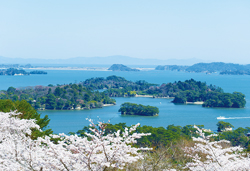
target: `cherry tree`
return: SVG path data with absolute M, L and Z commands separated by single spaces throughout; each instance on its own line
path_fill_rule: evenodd
M 37 157 L 36 153 L 40 153 L 40 145 L 41 145 L 38 141 L 34 141 L 27 135 L 31 135 L 31 128 L 35 128 L 39 129 L 39 126 L 34 122 L 36 121 L 31 119 L 29 120 L 25 119 L 21 120 L 17 117 L 20 113 L 11 112 L 7 113 L 0 112 L 0 167 L 4 170 L 22 170 L 23 167 L 29 169 L 37 167 L 33 165 L 33 161 L 36 161 L 38 156 Z
M 142 154 L 137 151 L 142 150 L 150 150 L 147 148 L 136 148 L 131 145 L 136 142 L 137 139 L 150 134 L 138 133 L 132 133 L 139 125 L 132 126 L 129 130 L 127 127 L 123 133 L 119 131 L 113 134 L 104 135 L 106 124 L 101 122 L 94 124 L 93 120 L 89 120 L 91 124 L 92 128 L 89 129 L 92 133 L 86 133 L 87 137 L 82 138 L 75 135 L 70 135 L 70 136 L 63 134 L 40 137 L 36 140 L 32 140 L 29 136 L 31 133 L 31 129 L 35 128 L 39 129 L 39 127 L 34 120 L 19 119 L 17 116 L 21 113 L 12 112 L 6 113 L 0 112 L 0 167 L 4 170 L 104 170 L 107 168 L 113 168 L 122 169 L 127 163 L 131 163 L 143 158 Z M 56 143 L 52 141 L 51 137 L 60 139 Z
M 215 134 L 213 134 L 209 136 L 205 136 L 201 129 L 199 129 L 196 125 L 195 127 L 200 137 L 197 138 L 193 137 L 193 140 L 197 143 L 195 143 L 194 147 L 186 147 L 185 150 L 188 156 L 192 158 L 193 162 L 187 163 L 185 168 L 187 168 L 190 170 L 212 170 L 210 171 L 218 170 L 233 171 L 238 170 L 236 171 L 243 170 L 249 170 L 250 166 L 250 160 L 249 155 L 242 152 L 243 150 L 244 149 L 239 146 L 235 147 L 230 147 L 230 142 L 225 140 L 215 141 L 211 142 L 210 139 L 211 136 L 218 136 Z

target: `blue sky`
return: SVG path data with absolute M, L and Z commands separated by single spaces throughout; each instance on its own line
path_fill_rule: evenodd
M 250 0 L 244 0 L 235 1 L 227 0 L 147 0 L 102 0 L 97 1 L 93 0 L 44 0 L 40 1 L 30 0 L 0 0 L 0 56 L 9 57 L 55 59 L 77 57 L 81 56 L 85 57 L 121 55 L 139 58 L 172 59 L 183 59 L 196 58 L 205 60 L 241 63 L 250 63 Z

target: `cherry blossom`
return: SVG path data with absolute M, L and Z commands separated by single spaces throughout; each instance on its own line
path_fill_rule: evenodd
M 106 124 L 100 121 L 96 126 L 92 119 L 89 120 L 92 127 L 90 130 L 93 134 L 86 133 L 87 137 L 82 138 L 75 135 L 70 135 L 70 136 L 63 134 L 40 137 L 36 140 L 32 140 L 29 136 L 31 133 L 31 129 L 35 128 L 39 129 L 39 127 L 34 120 L 19 119 L 18 117 L 15 117 L 21 113 L 12 112 L 6 113 L 0 112 L 0 167 L 4 170 L 103 170 L 107 168 L 113 168 L 122 169 L 127 163 L 131 163 L 143 158 L 142 154 L 137 151 L 142 150 L 149 150 L 149 148 L 136 148 L 131 145 L 136 142 L 137 139 L 150 134 L 139 133 L 132 133 L 140 124 L 131 127 L 130 129 L 126 128 L 124 132 L 117 131 L 116 133 L 104 135 Z M 52 141 L 51 137 L 60 139 L 57 143 Z
M 230 142 L 225 140 L 215 141 L 211 142 L 210 139 L 211 136 L 218 136 L 215 134 L 213 134 L 209 136 L 205 136 L 201 129 L 199 129 L 196 125 L 195 127 L 200 137 L 197 138 L 193 137 L 193 140 L 196 142 L 194 147 L 186 147 L 185 150 L 188 156 L 192 158 L 193 162 L 187 164 L 185 168 L 187 168 L 190 170 L 205 170 L 212 171 L 216 170 L 231 171 L 250 170 L 250 159 L 248 154 L 244 154 L 243 152 L 243 148 L 239 147 L 240 146 L 234 147 L 229 146 Z M 224 147 L 226 145 L 229 147 Z

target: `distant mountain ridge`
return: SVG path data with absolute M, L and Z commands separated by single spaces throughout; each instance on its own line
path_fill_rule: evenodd
M 155 59 L 147 59 L 135 58 L 127 56 L 115 55 L 117 56 L 97 57 L 77 57 L 66 59 L 39 59 L 31 58 L 27 59 L 21 58 L 9 58 L 1 56 L 0 57 L 0 64 L 34 64 L 66 64 L 88 64 L 107 65 L 111 65 L 115 63 L 127 65 L 192 65 L 196 63 L 202 62 L 206 62 L 203 60 L 194 58 L 188 59 L 169 59 L 165 60 Z

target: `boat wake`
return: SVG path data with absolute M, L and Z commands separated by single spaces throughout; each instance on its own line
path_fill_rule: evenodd
M 217 117 L 218 120 L 231 119 L 241 119 L 250 118 L 250 117 L 229 117 L 227 118 L 223 116 Z

